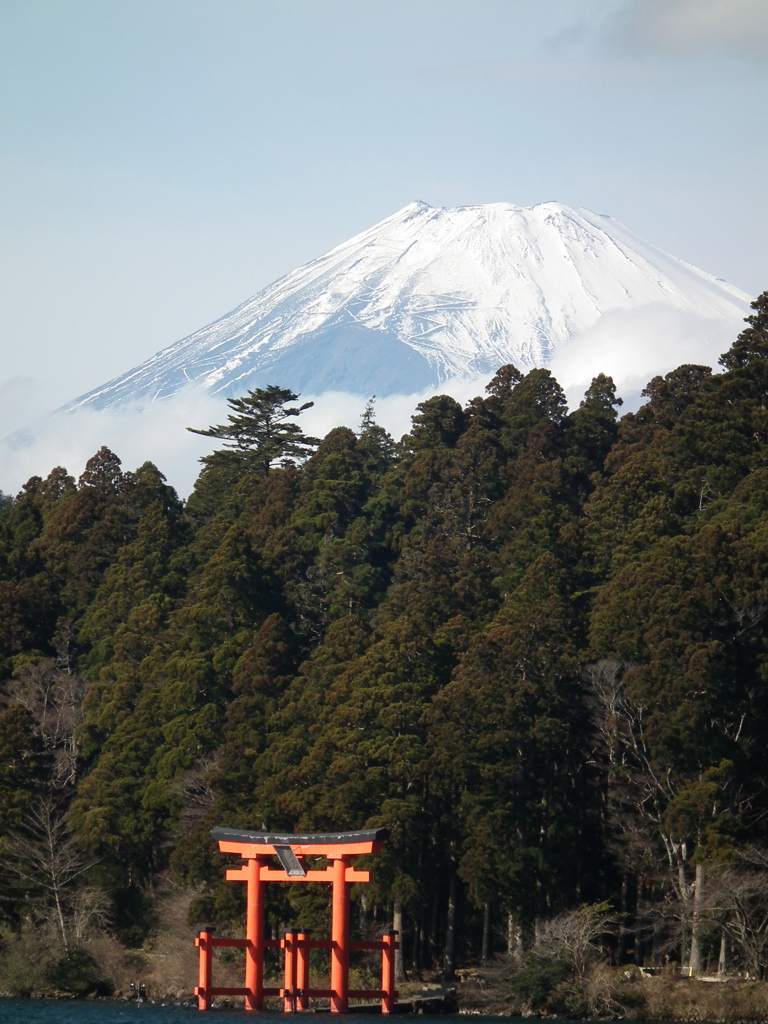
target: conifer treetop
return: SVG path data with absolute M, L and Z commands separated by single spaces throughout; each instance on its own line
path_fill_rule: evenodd
M 186 428 L 194 433 L 223 440 L 225 448 L 267 474 L 273 464 L 279 460 L 285 464 L 306 458 L 319 443 L 319 439 L 305 435 L 299 425 L 289 421 L 314 405 L 313 401 L 296 406 L 287 405 L 298 400 L 299 394 L 275 385 L 269 385 L 264 389 L 251 389 L 244 397 L 227 399 L 233 414 L 227 415 L 228 423 L 212 426 L 207 429 Z M 215 452 L 210 456 L 205 456 L 200 460 L 206 464 L 222 452 Z

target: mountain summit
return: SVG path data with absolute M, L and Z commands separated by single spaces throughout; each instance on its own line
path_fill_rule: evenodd
M 738 289 L 655 248 L 610 217 L 549 202 L 526 208 L 504 203 L 445 208 L 414 202 L 315 260 L 276 281 L 220 319 L 156 354 L 139 366 L 73 402 L 69 407 L 106 407 L 134 399 L 154 400 L 167 397 L 192 384 L 229 397 L 271 383 L 314 394 L 335 390 L 379 395 L 416 392 L 454 377 L 469 378 L 491 373 L 510 361 L 523 370 L 547 364 L 555 352 L 597 324 L 603 314 L 660 307 L 737 327 L 747 310 L 748 297 Z

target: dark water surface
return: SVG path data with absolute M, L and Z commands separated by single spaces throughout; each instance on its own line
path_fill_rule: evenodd
M 289 1024 L 303 1021 L 308 1024 L 339 1024 L 339 1016 L 324 1013 L 288 1015 L 266 1011 L 251 1014 L 241 1010 L 211 1010 L 202 1014 L 196 1008 L 129 1002 L 58 1000 L 20 1000 L 0 998 L 0 1024 L 131 1024 L 194 1024 L 220 1024 L 250 1021 L 254 1024 Z M 499 1024 L 499 1017 L 444 1015 L 392 1015 L 388 1020 L 402 1024 L 408 1019 L 413 1024 L 483 1024 L 492 1021 Z M 387 1019 L 379 1015 L 369 1015 L 354 1013 L 342 1018 L 349 1024 L 380 1024 Z

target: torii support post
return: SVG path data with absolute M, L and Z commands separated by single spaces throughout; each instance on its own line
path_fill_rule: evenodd
M 396 992 L 395 985 L 395 951 L 397 947 L 396 938 L 397 932 L 392 929 L 381 934 L 383 943 L 382 954 L 381 981 L 382 994 L 381 1003 L 381 1013 L 386 1014 L 393 1013 L 395 1009 Z
M 247 991 L 245 998 L 245 1010 L 261 1010 L 263 1002 L 264 929 L 264 883 L 261 877 L 262 866 L 268 863 L 268 857 L 259 856 L 247 859 L 246 928 L 245 969 L 245 987 Z
M 283 947 L 284 951 L 284 970 L 283 1007 L 285 1012 L 295 1012 L 297 1008 L 297 997 L 298 937 L 300 933 L 298 929 L 287 929 L 284 933 Z
M 331 940 L 331 964 L 330 985 L 334 993 L 331 997 L 330 1012 L 347 1012 L 349 995 L 349 887 L 345 877 L 349 858 L 338 856 L 333 861 L 332 919 Z
M 296 933 L 297 952 L 296 969 L 296 1001 L 295 1006 L 297 1010 L 305 1011 L 309 1009 L 309 998 L 308 994 L 309 984 L 309 950 L 308 944 L 310 934 L 309 930 L 300 931 Z
M 347 1012 L 349 1000 L 349 948 L 382 949 L 382 989 L 356 992 L 352 996 L 381 998 L 383 1012 L 392 1012 L 395 995 L 393 978 L 385 985 L 385 961 L 388 954 L 387 941 L 350 943 L 349 928 L 350 883 L 370 881 L 370 873 L 353 868 L 350 860 L 354 856 L 379 852 L 387 831 L 383 829 L 344 833 L 294 835 L 215 828 L 211 833 L 221 852 L 237 854 L 246 861 L 243 867 L 227 870 L 226 879 L 247 882 L 246 940 L 209 940 L 208 946 L 227 945 L 246 947 L 245 989 L 215 989 L 211 983 L 209 950 L 205 985 L 202 981 L 197 989 L 199 1009 L 210 1009 L 212 994 L 244 994 L 246 1010 L 261 1010 L 265 995 L 282 995 L 285 1010 L 308 1009 L 310 996 L 328 996 L 332 1013 Z M 266 881 L 332 882 L 332 924 L 330 941 L 310 941 L 307 934 L 295 929 L 288 930 L 281 944 L 284 949 L 284 984 L 282 989 L 265 989 L 263 982 L 264 947 L 278 944 L 264 939 L 264 885 Z M 329 948 L 331 953 L 331 986 L 329 990 L 311 989 L 309 985 L 309 948 Z M 331 862 L 328 868 L 307 870 L 305 856 L 320 856 Z M 279 869 L 269 863 L 274 854 L 282 865 Z M 209 933 L 200 933 L 202 980 L 203 935 Z
M 212 983 L 212 931 L 206 928 L 200 931 L 198 936 L 195 940 L 195 945 L 199 948 L 198 985 L 195 991 L 198 997 L 198 1009 L 203 1010 L 211 1009 L 212 995 L 211 991 Z

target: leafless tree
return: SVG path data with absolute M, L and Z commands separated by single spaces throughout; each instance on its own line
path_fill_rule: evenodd
M 617 923 L 615 916 L 607 903 L 597 903 L 561 913 L 551 919 L 538 922 L 533 945 L 523 953 L 517 948 L 490 958 L 476 974 L 475 980 L 480 990 L 472 996 L 491 1009 L 503 1006 L 510 996 L 515 975 L 533 965 L 559 964 L 566 972 L 583 983 L 589 978 L 592 970 L 602 959 L 601 938 L 614 931 Z M 605 992 L 594 992 L 588 997 L 596 1012 L 604 1012 L 610 1000 Z M 611 1009 L 614 1013 L 617 1008 L 614 1004 Z
M 670 765 L 663 770 L 654 762 L 648 740 L 646 720 L 649 708 L 629 693 L 626 682 L 633 668 L 614 660 L 606 660 L 587 667 L 588 701 L 596 729 L 596 755 L 607 765 L 609 814 L 621 838 L 620 854 L 628 868 L 640 865 L 653 877 L 660 866 L 657 852 L 659 841 L 664 852 L 667 897 L 655 915 L 668 935 L 675 934 L 679 939 L 681 964 L 693 975 L 702 969 L 701 951 L 704 901 L 706 897 L 706 870 L 700 861 L 691 872 L 690 860 L 694 847 L 691 835 L 677 834 L 669 823 L 667 810 L 689 780 L 675 776 Z
M 213 805 L 215 798 L 213 783 L 218 768 L 218 754 L 214 752 L 198 754 L 194 765 L 180 775 L 172 784 L 172 792 L 180 798 L 181 808 L 178 823 L 178 835 L 183 835 L 189 830 L 193 823 Z
M 616 919 L 608 903 L 602 902 L 582 906 L 576 909 L 561 913 L 550 920 L 541 923 L 538 930 L 537 943 L 541 945 L 547 945 L 557 950 L 562 957 L 568 961 L 576 975 L 581 979 L 585 976 L 589 967 L 600 958 L 600 950 L 598 941 L 601 937 L 615 930 Z
M 68 901 L 72 932 L 76 941 L 82 941 L 91 927 L 103 929 L 109 925 L 112 920 L 112 902 L 108 894 L 103 888 L 96 886 L 79 886 L 70 892 Z
M 82 703 L 85 692 L 85 683 L 81 677 L 51 660 L 44 660 L 22 666 L 17 672 L 8 687 L 9 694 L 30 712 L 46 748 L 52 752 L 54 759 L 53 786 L 58 789 L 74 785 L 77 779 L 77 758 L 76 729 L 83 719 Z
M 3 839 L 0 848 L 2 859 L 2 871 L 6 885 L 23 899 L 25 903 L 47 918 L 52 918 L 59 932 L 65 951 L 70 947 L 70 926 L 76 908 L 77 922 L 74 930 L 82 932 L 86 901 L 76 894 L 76 882 L 96 862 L 87 862 L 80 853 L 71 832 L 66 816 L 55 802 L 43 799 L 28 809 L 23 820 L 22 828 Z M 91 898 L 92 914 L 97 914 L 97 903 Z
M 768 966 L 768 871 L 728 867 L 715 872 L 710 872 L 706 898 L 703 902 L 703 912 L 718 924 L 724 935 L 728 938 L 730 947 L 739 953 L 743 966 L 752 978 L 762 979 Z
M 676 792 L 671 771 L 658 772 L 653 763 L 646 735 L 646 717 L 648 709 L 640 702 L 632 699 L 627 692 L 624 676 L 628 666 L 613 660 L 606 660 L 587 667 L 588 701 L 596 728 L 598 744 L 608 764 L 611 780 L 611 798 L 621 807 L 632 807 L 632 819 L 640 818 L 653 824 L 663 841 L 670 867 L 688 855 L 679 848 L 680 844 L 666 834 L 663 825 L 663 811 Z M 618 820 L 622 828 L 625 823 L 620 814 Z

